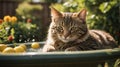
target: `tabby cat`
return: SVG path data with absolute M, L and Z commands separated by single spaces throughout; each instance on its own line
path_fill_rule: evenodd
M 116 47 L 116 43 L 112 36 L 109 34 L 103 31 L 97 30 L 90 30 L 87 28 L 86 19 L 86 10 L 84 9 L 77 13 L 62 13 L 56 10 L 55 8 L 51 7 L 51 11 L 52 21 L 49 28 L 48 33 L 47 40 L 45 46 L 43 48 L 43 52 L 56 51 L 73 51 L 88 50 L 105 49 L 114 48 Z

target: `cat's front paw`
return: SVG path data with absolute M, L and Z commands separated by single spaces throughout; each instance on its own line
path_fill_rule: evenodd
M 79 50 L 75 47 L 68 47 L 70 48 L 66 48 L 65 51 L 77 51 Z
M 49 45 L 45 45 L 43 48 L 42 52 L 50 52 L 55 51 L 55 48 L 54 47 Z

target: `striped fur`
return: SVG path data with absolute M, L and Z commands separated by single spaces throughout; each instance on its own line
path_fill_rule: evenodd
M 116 43 L 112 36 L 109 36 L 111 35 L 103 31 L 97 30 L 89 30 L 87 27 L 86 20 L 85 22 L 86 14 L 86 10 L 82 10 L 81 12 L 77 13 L 61 13 L 55 9 L 53 8 L 51 8 L 52 21 L 49 28 L 48 32 L 48 36 L 47 39 L 46 44 L 43 48 L 43 52 L 54 51 L 71 51 L 88 50 L 105 49 L 114 48 L 116 47 Z

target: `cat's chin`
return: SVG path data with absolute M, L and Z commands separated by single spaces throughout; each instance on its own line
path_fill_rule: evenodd
M 72 39 L 64 39 L 60 38 L 60 40 L 66 43 L 69 42 L 76 40 L 71 38 Z
M 77 39 L 77 37 L 74 37 L 65 39 L 61 37 L 59 37 L 60 40 L 66 43 L 69 42 L 73 41 Z
M 62 41 L 66 43 L 71 41 L 68 40 L 64 40 L 62 38 L 61 42 Z

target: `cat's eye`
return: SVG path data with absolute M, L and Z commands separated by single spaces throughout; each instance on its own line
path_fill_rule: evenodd
M 78 30 L 78 28 L 76 27 L 71 27 L 70 30 L 71 34 L 72 33 Z
M 58 26 L 57 29 L 58 32 L 61 33 L 63 32 L 63 28 L 60 26 Z

